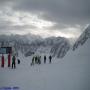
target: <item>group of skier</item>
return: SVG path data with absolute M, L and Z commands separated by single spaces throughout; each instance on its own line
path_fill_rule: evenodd
M 8 67 L 11 67 L 12 69 L 15 69 L 16 68 L 16 56 L 14 54 L 11 59 L 11 55 L 10 54 L 8 55 Z M 5 65 L 5 58 L 4 58 L 4 55 L 3 54 L 1 59 L 1 67 L 4 68 Z M 17 59 L 17 63 L 20 64 L 20 60 L 19 59 Z M 12 60 L 11 60 L 12 59 Z
M 32 61 L 31 66 L 35 64 L 41 64 L 41 56 L 34 56 L 32 59 Z
M 8 67 L 12 67 L 10 68 L 15 69 L 16 67 L 16 56 L 14 54 L 11 59 L 10 53 L 8 56 Z M 37 55 L 39 56 L 34 56 L 32 57 L 32 61 L 30 65 L 32 66 L 32 65 L 36 64 L 40 65 L 38 64 L 41 64 L 41 56 Z M 46 57 L 48 56 L 44 55 L 43 60 L 44 65 L 48 59 L 49 64 L 50 62 L 51 64 L 52 58 L 51 54 L 48 58 Z M 1 66 L 2 67 L 4 67 L 4 55 L 2 55 Z M 18 59 L 17 58 L 17 63 L 20 64 L 20 60 Z M 12 59 L 12 61 L 10 60 Z
M 41 56 L 33 56 L 32 59 L 31 66 L 35 64 L 41 64 Z M 49 63 L 51 63 L 52 58 L 51 54 L 48 58 L 49 59 Z M 47 58 L 45 55 L 43 59 L 45 60 L 43 61 L 45 65 Z

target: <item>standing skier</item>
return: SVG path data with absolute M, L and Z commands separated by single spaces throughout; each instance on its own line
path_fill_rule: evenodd
M 34 65 L 34 61 L 35 57 L 32 58 L 31 66 Z
M 46 56 L 44 56 L 44 65 L 46 62 Z
M 41 64 L 41 56 L 38 56 L 38 64 Z
M 49 63 L 51 63 L 52 57 L 50 54 L 49 59 Z
M 4 57 L 2 53 L 2 60 L 1 67 L 4 67 Z
M 14 55 L 12 58 L 12 70 L 14 68 L 15 70 L 16 67 L 16 62 L 15 61 L 16 59 Z
M 11 55 L 9 53 L 8 58 L 8 67 L 10 67 L 11 61 Z
M 35 64 L 38 64 L 38 59 L 36 55 L 35 58 Z

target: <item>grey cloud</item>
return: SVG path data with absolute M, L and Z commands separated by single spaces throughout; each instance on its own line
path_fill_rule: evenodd
M 12 2 L 13 4 L 13 6 L 12 6 L 14 10 L 19 10 L 31 12 L 36 11 L 42 11 L 47 13 L 47 15 L 43 15 L 42 18 L 49 20 L 56 21 L 56 22 L 60 22 L 72 24 L 78 23 L 81 24 L 85 24 L 90 22 L 90 0 L 0 0 L 0 2 L 1 4 L 7 2 L 5 3 Z
M 10 21 L 4 20 L 0 18 L 0 33 L 3 32 L 8 32 L 9 31 L 10 32 L 12 30 L 16 30 L 16 31 L 21 30 L 24 31 L 22 30 L 30 29 L 34 29 L 38 28 L 33 25 L 12 25 L 14 24 Z M 20 17 L 19 16 L 19 18 L 20 18 Z
M 14 25 L 16 26 L 12 26 L 9 28 L 16 30 L 25 30 L 30 29 L 28 30 L 32 29 L 36 29 L 36 27 L 31 25 L 24 25 L 22 26 L 18 25 Z
M 90 5 L 90 0 L 20 0 L 15 4 L 14 9 L 18 10 L 31 11 L 42 11 L 47 12 L 47 16 L 45 17 L 46 16 L 41 16 L 44 18 L 48 20 L 50 19 L 51 20 L 58 22 L 70 23 L 71 24 L 78 23 L 85 24 L 90 22 L 90 7 L 89 3 Z
M 3 6 L 7 6 L 11 3 L 14 3 L 14 0 L 0 0 L 0 8 Z
M 56 24 L 51 27 L 46 27 L 46 29 L 53 30 L 58 30 L 61 29 L 59 30 L 64 29 L 68 27 L 70 27 L 66 25 L 61 23 L 58 23 Z
M 15 26 L 9 25 L 0 25 L 0 33 L 2 31 L 13 30 L 17 30 L 15 31 L 22 30 L 23 31 L 29 29 L 29 30 L 32 29 L 36 29 L 36 27 L 31 25 L 21 25 L 23 26 L 17 25 L 13 25 Z
M 49 20 L 53 22 L 56 22 L 56 25 L 48 29 L 54 30 L 55 29 L 59 29 L 66 28 L 66 24 L 67 26 L 69 25 L 73 27 L 75 27 L 76 24 L 78 24 L 82 26 L 88 23 L 90 23 L 90 0 L 0 0 L 0 7 L 4 7 L 5 6 L 10 7 L 14 10 L 13 11 L 15 10 L 16 11 L 33 12 L 35 13 L 40 12 L 44 12 L 44 14 L 39 16 L 41 17 L 40 18 L 47 20 Z M 12 28 L 17 29 L 21 29 L 19 30 L 27 28 L 30 26 L 11 26 L 4 24 L 2 25 L 0 25 L 0 30 L 3 29 L 10 29 Z M 31 26 L 30 27 L 34 29 L 36 27 Z M 8 4 L 11 3 L 13 4 Z

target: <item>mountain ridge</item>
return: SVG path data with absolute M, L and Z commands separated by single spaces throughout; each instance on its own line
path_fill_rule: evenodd
M 78 47 L 83 45 L 90 37 L 90 25 L 88 25 L 80 36 L 77 40 L 73 46 L 73 51 L 77 49 Z
M 69 40 L 67 38 L 61 37 L 54 37 L 42 38 L 38 36 L 30 34 L 26 35 L 9 35 L 11 36 L 4 35 L 0 35 L 0 45 L 1 47 L 3 42 L 3 46 L 10 46 L 14 47 L 14 51 L 13 49 L 14 54 L 18 55 L 18 51 L 21 51 L 26 57 L 29 56 L 33 55 L 34 54 L 39 54 L 44 53 L 42 54 L 47 54 L 47 53 L 53 56 L 53 57 L 62 58 L 66 55 L 71 48 L 72 48 L 73 52 L 74 51 L 80 46 L 84 44 L 90 37 L 90 25 L 88 25 L 80 36 L 76 41 L 73 46 L 71 45 Z

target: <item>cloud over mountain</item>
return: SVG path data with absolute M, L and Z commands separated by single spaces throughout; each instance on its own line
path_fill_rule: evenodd
M 77 37 L 81 34 L 82 30 L 82 29 L 86 24 L 90 23 L 90 4 L 89 6 L 90 0 L 0 0 L 0 30 L 1 34 L 3 33 L 7 34 L 7 32 L 10 33 L 21 34 L 25 34 L 30 33 L 37 34 L 43 37 L 53 36 L 57 36 L 70 37 Z M 41 33 L 38 33 L 39 32 Z

